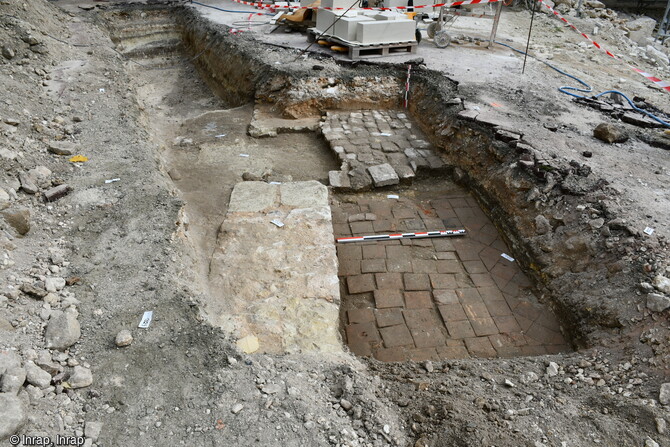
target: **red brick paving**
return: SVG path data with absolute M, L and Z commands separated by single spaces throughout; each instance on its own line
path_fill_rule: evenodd
M 343 284 L 342 306 L 346 309 L 345 335 L 350 350 L 359 356 L 371 356 L 386 362 L 435 360 L 475 357 L 509 357 L 564 352 L 570 349 L 560 331 L 559 322 L 548 308 L 538 303 L 530 288 L 531 283 L 516 263 L 501 257 L 508 249 L 495 228 L 473 199 L 464 192 L 428 201 L 389 200 L 358 197 L 358 204 L 346 203 L 333 208 L 333 226 L 336 237 L 397 231 L 434 230 L 465 227 L 469 233 L 464 237 L 383 241 L 362 245 L 338 245 L 339 274 Z M 348 223 L 348 216 L 367 212 L 376 214 L 377 220 Z

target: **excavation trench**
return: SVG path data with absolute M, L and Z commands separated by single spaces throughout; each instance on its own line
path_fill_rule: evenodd
M 345 344 L 355 354 L 388 361 L 536 355 L 562 352 L 594 343 L 601 332 L 620 325 L 618 316 L 604 306 L 594 306 L 579 277 L 595 278 L 600 270 L 589 250 L 581 249 L 567 217 L 548 219 L 551 244 L 535 230 L 536 215 L 572 199 L 551 191 L 552 173 L 567 175 L 549 165 L 527 170 L 533 152 L 523 146 L 523 136 L 490 123 L 472 121 L 458 113 L 463 109 L 452 81 L 420 69 L 414 76 L 411 108 L 399 111 L 399 92 L 404 81 L 404 67 L 338 66 L 337 75 L 319 74 L 308 64 L 290 68 L 274 63 L 292 57 L 284 50 L 262 48 L 246 36 L 231 35 L 225 27 L 213 25 L 189 8 L 164 8 L 158 6 L 108 11 L 121 24 L 111 30 L 112 38 L 127 55 L 147 128 L 160 149 L 160 163 L 185 203 L 177 232 L 191 249 L 194 284 L 199 285 L 204 318 L 242 340 L 241 349 L 273 353 L 315 351 L 340 352 Z M 335 237 L 466 228 L 463 237 L 335 244 Z M 392 168 L 391 183 L 370 174 L 381 164 Z M 544 195 L 542 203 L 531 205 L 529 194 Z

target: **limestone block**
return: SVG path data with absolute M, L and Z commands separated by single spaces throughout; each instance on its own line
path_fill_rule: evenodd
M 416 23 L 412 20 L 392 20 L 369 22 L 361 22 L 357 24 L 356 40 L 362 44 L 379 44 L 401 42 L 415 41 L 415 33 Z
M 333 28 L 335 36 L 343 40 L 352 42 L 356 40 L 357 23 L 361 22 L 370 21 L 375 21 L 371 18 L 366 16 L 358 16 L 354 17 L 345 17 L 336 22 Z
M 344 11 L 332 11 L 325 9 L 319 9 L 317 13 L 316 24 L 316 30 L 320 32 L 326 32 L 326 34 L 331 35 L 334 33 L 333 27 L 331 27 L 337 18 L 341 16 L 352 18 L 358 15 L 356 11 L 350 11 L 345 13 Z

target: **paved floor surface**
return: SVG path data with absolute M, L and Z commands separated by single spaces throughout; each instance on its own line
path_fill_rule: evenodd
M 444 180 L 432 179 L 421 182 L 417 189 L 401 191 L 399 200 L 387 198 L 385 193 L 340 196 L 341 202 L 333 207 L 333 224 L 336 237 L 463 228 L 468 230 L 467 236 L 455 238 L 436 238 L 341 244 L 337 245 L 342 301 L 342 314 L 347 345 L 354 353 L 384 361 L 447 359 L 470 357 L 505 357 L 563 352 L 570 349 L 560 330 L 558 321 L 548 308 L 539 303 L 531 290 L 531 283 L 515 262 L 505 259 L 501 254 L 510 252 L 495 227 L 474 199 L 464 190 Z

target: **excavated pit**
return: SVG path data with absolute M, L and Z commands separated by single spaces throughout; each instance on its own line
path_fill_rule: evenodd
M 550 250 L 535 234 L 539 206 L 529 206 L 528 194 L 544 194 L 554 168 L 525 169 L 516 161 L 532 159 L 520 133 L 462 115 L 452 81 L 423 70 L 414 75 L 410 110 L 398 110 L 404 67 L 341 66 L 338 78 L 317 75 L 308 66 L 290 70 L 272 62 L 285 50 L 250 51 L 255 43 L 201 19 L 192 9 L 155 6 L 107 11 L 120 24 L 110 30 L 114 41 L 131 60 L 128 66 L 138 83 L 137 92 L 145 113 L 146 126 L 160 148 L 160 163 L 185 201 L 181 237 L 191 246 L 204 316 L 242 341 L 243 350 L 275 353 L 309 351 L 336 352 L 342 348 L 337 333 L 353 353 L 386 361 L 523 356 L 559 353 L 594 344 L 603 330 L 619 326 L 619 317 L 606 308 L 593 306 L 578 274 L 597 270 L 597 260 L 567 227 L 569 219 L 548 218 L 549 232 L 559 239 Z M 338 245 L 335 256 L 335 237 L 466 228 L 467 236 Z M 388 164 L 397 174 L 397 184 L 378 183 L 368 168 Z M 283 188 L 314 189 L 311 200 L 291 202 Z M 239 199 L 261 202 L 260 206 L 228 208 L 235 188 Z M 291 217 L 304 208 L 309 211 L 291 232 Z M 302 249 L 323 252 L 314 258 L 290 255 Z M 558 207 L 564 198 L 547 198 L 546 207 Z M 331 183 L 330 198 L 324 198 L 320 185 Z M 314 281 L 315 272 L 328 280 Z M 272 224 L 273 216 L 286 226 Z M 316 266 L 313 270 L 291 266 Z M 271 282 L 285 285 L 274 289 Z

